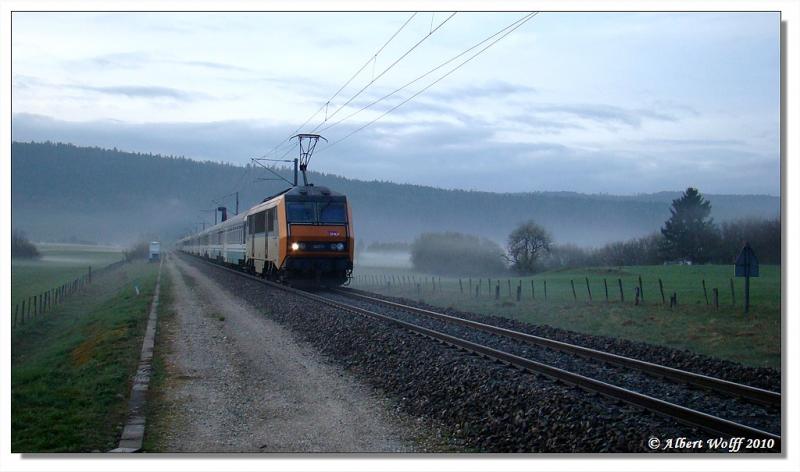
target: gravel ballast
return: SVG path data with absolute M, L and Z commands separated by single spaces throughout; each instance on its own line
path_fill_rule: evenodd
M 773 391 L 781 392 L 781 373 L 775 369 L 760 367 L 752 367 L 683 350 L 617 338 L 580 333 L 545 325 L 536 325 L 496 315 L 484 315 L 461 311 L 448 307 L 433 306 L 417 300 L 395 297 L 353 289 L 358 293 L 420 308 L 534 335 L 662 365 Z
M 651 376 L 635 369 L 610 365 L 498 335 L 413 313 L 398 307 L 388 306 L 375 301 L 349 296 L 343 293 L 328 291 L 320 293 L 327 298 L 383 314 L 399 320 L 415 324 L 506 352 L 638 392 L 666 401 L 707 413 L 776 434 L 780 434 L 780 409 L 761 405 L 734 397 Z

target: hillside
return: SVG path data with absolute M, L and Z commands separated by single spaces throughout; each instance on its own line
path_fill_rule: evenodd
M 245 209 L 269 195 L 285 188 L 286 182 L 255 181 L 255 177 L 269 177 L 266 171 L 219 163 L 195 161 L 187 158 L 136 153 L 52 143 L 29 143 L 13 142 L 12 147 L 12 226 L 24 230 L 32 240 L 60 240 L 73 239 L 123 243 L 142 237 L 156 237 L 168 241 L 194 228 L 198 221 L 214 219 L 210 212 L 200 212 L 214 206 L 211 201 L 240 188 L 240 209 Z M 482 235 L 502 242 L 518 222 L 532 218 L 549 229 L 557 241 L 592 246 L 656 231 L 669 215 L 669 204 L 679 191 L 632 196 L 592 195 L 567 192 L 499 193 L 439 189 L 431 187 L 349 179 L 335 175 L 310 173 L 310 181 L 349 195 L 352 204 L 358 238 L 367 241 L 409 241 L 422 231 L 453 230 Z M 779 215 L 780 201 L 778 197 L 754 195 L 705 195 L 713 204 L 712 215 L 718 222 L 746 216 L 774 217 Z M 233 199 L 225 201 L 232 212 Z

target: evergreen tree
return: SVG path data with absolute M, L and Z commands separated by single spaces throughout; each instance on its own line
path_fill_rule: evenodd
M 673 200 L 670 210 L 671 216 L 660 230 L 664 238 L 661 244 L 661 250 L 664 257 L 669 260 L 682 259 L 687 259 L 693 263 L 704 263 L 709 260 L 718 237 L 717 230 L 712 218 L 709 217 L 711 210 L 711 205 L 709 201 L 705 200 L 698 190 L 690 187 L 683 194 L 680 198 Z

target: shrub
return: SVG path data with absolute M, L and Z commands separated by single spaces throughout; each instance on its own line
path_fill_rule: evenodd
M 125 251 L 125 258 L 128 262 L 135 259 L 145 259 L 149 257 L 149 240 L 147 241 L 140 241 L 136 243 L 131 247 Z
M 497 274 L 506 272 L 503 249 L 496 243 L 488 239 L 466 234 L 454 232 L 424 233 L 417 237 L 411 245 L 411 262 L 416 270 L 429 273 L 445 275 L 480 276 L 487 274 Z
M 12 258 L 24 258 L 31 259 L 40 257 L 40 254 L 35 245 L 28 240 L 24 232 L 17 230 L 12 230 L 12 237 L 11 252 Z

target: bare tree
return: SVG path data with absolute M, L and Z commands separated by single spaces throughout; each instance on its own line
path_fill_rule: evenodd
M 508 239 L 508 257 L 513 269 L 520 273 L 531 273 L 536 271 L 538 261 L 542 255 L 550 251 L 552 239 L 548 232 L 541 226 L 536 223 L 531 219 L 513 230 Z

